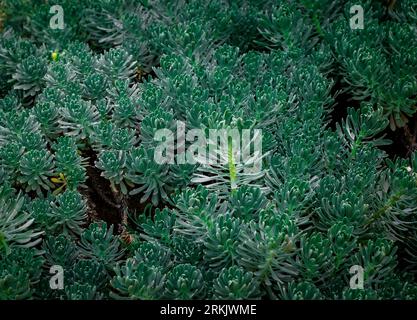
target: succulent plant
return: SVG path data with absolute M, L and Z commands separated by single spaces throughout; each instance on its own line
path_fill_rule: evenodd
M 417 163 L 416 141 L 417 79 L 417 1 L 359 1 L 365 12 L 365 29 L 351 29 L 351 7 L 360 4 L 350 0 L 252 1 L 219 0 L 155 1 L 110 0 L 88 1 L 59 0 L 65 15 L 65 29 L 48 28 L 51 1 L 2 0 L 0 7 L 0 299 L 289 299 L 417 299 L 416 269 L 417 265 Z M 66 285 L 62 291 L 49 288 L 51 266 L 62 266 Z M 349 281 L 360 275 L 349 271 L 363 271 L 363 290 L 353 289 Z

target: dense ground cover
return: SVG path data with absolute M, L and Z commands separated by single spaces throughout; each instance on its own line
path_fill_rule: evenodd
M 0 10 L 0 299 L 163 299 L 417 299 L 416 267 L 417 263 L 417 170 L 415 113 L 417 104 L 417 3 L 413 1 L 334 1 L 330 0 L 274 1 L 203 0 L 187 1 L 142 1 L 124 0 L 78 1 L 2 0 Z M 227 140 L 228 152 L 221 154 L 227 160 L 221 164 L 159 163 L 154 158 L 159 143 L 153 138 L 159 129 L 177 130 L 179 120 L 187 130 L 262 130 L 262 170 L 251 171 L 251 163 L 235 161 L 231 140 Z M 360 4 L 364 10 L 364 29 L 351 29 L 351 7 Z M 51 287 L 51 270 L 64 271 L 63 289 Z M 64 28 L 54 28 L 59 11 L 49 11 L 56 4 L 62 6 Z M 351 279 L 363 268 L 363 289 L 352 288 Z M 175 145 L 175 161 L 187 142 Z

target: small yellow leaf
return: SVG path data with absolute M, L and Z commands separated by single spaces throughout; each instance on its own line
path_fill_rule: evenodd
M 58 59 L 58 52 L 54 51 L 53 51 L 51 55 L 53 61 L 57 61 Z
M 61 186 L 55 190 L 53 191 L 53 195 L 58 195 L 63 189 L 64 185 Z
M 57 183 L 62 184 L 63 182 L 61 179 L 57 178 L 51 178 L 51 180 L 53 183 Z

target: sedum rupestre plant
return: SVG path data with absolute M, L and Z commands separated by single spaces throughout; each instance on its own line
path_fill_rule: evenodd
M 416 150 L 417 70 L 417 7 L 414 0 L 393 1 L 391 5 L 377 0 L 276 1 L 238 0 L 153 1 L 109 0 L 88 2 L 60 1 L 65 17 L 65 29 L 49 29 L 49 2 L 2 0 L 0 12 L 6 16 L 0 28 L 0 299 L 216 299 L 223 300 L 252 299 L 417 299 L 417 154 Z M 351 6 L 360 4 L 364 10 L 364 29 L 351 29 Z M 49 284 L 52 266 L 61 266 L 64 273 L 64 288 L 54 290 Z M 363 270 L 363 288 L 351 287 L 352 274 Z M 214 132 L 226 133 L 227 138 L 209 135 Z M 402 142 L 406 152 L 395 149 Z

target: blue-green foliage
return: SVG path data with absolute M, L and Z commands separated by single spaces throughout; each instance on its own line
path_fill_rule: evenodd
M 282 1 L 230 0 L 168 1 L 107 0 L 84 2 L 66 0 L 57 2 L 64 10 L 65 30 L 49 29 L 49 1 L 4 0 L 0 15 L 6 16 L 0 38 L 0 299 L 417 299 L 416 267 L 417 263 L 417 153 L 405 159 L 389 159 L 382 147 L 390 143 L 384 136 L 385 131 L 405 127 L 417 109 L 417 7 L 414 0 L 404 0 L 388 10 L 381 1 L 290 0 Z M 218 165 L 156 163 L 154 159 L 157 143 L 153 138 L 158 129 L 176 130 L 177 120 L 184 122 L 186 129 L 262 130 L 262 168 L 258 173 L 248 170 L 248 164 L 234 163 L 229 154 L 220 154 L 228 160 Z M 120 214 L 94 203 L 92 172 L 98 172 L 109 187 L 106 193 L 116 199 L 114 206 Z M 360 3 L 365 9 L 365 30 L 351 30 L 349 7 Z M 65 289 L 51 290 L 49 268 L 55 264 L 64 267 Z M 364 290 L 350 289 L 350 268 L 356 264 L 364 268 Z M 353 99 L 342 120 L 331 126 L 334 108 L 345 108 L 336 100 L 339 95 Z

